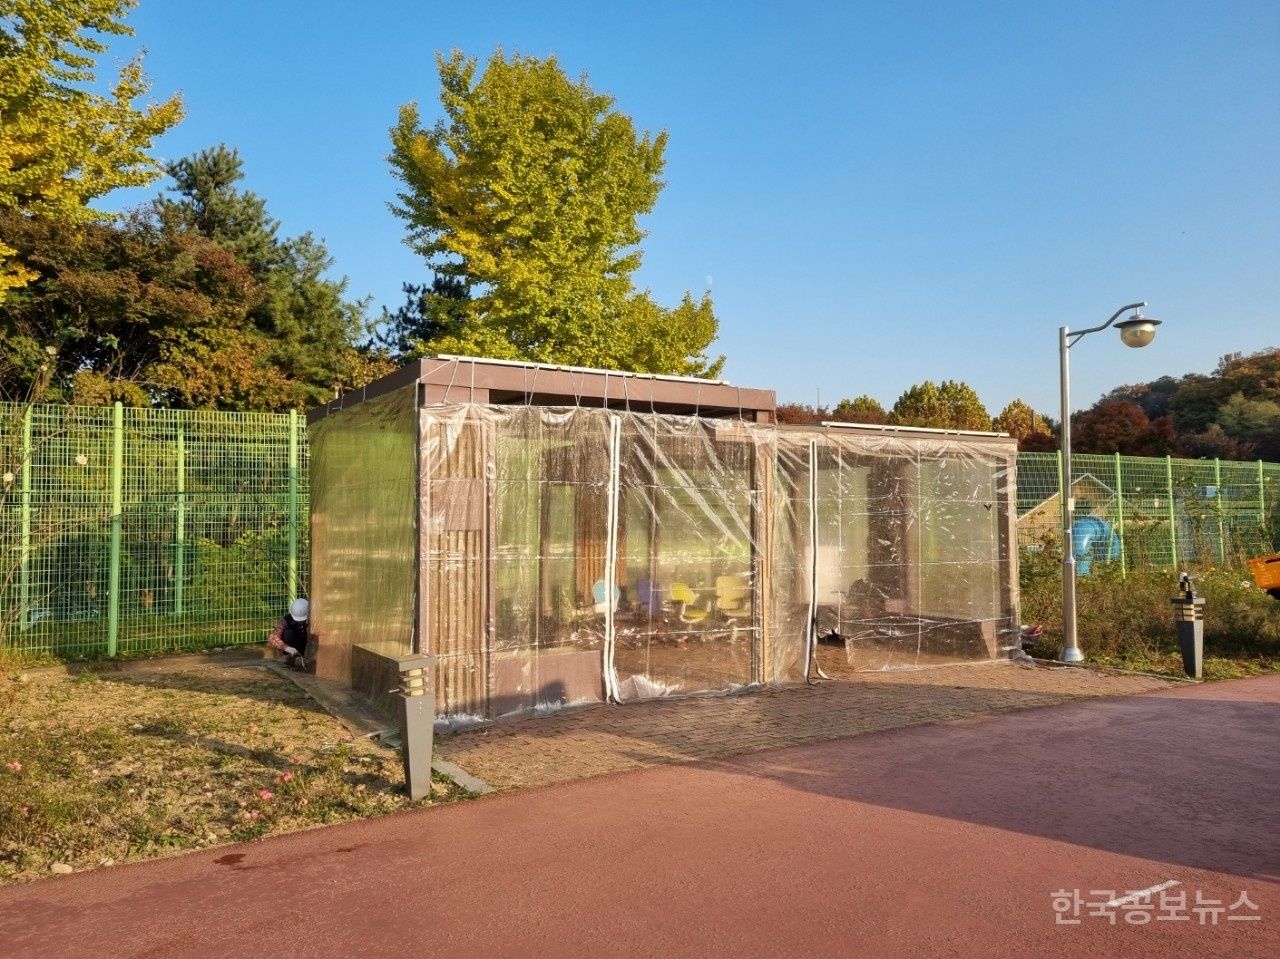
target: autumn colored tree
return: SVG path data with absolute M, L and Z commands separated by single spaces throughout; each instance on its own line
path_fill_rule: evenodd
M 1168 414 L 1170 402 L 1180 386 L 1181 378 L 1165 375 L 1151 382 L 1118 387 L 1108 392 L 1103 399 L 1114 399 L 1129 400 L 1138 404 L 1152 421 Z
M 881 425 L 889 423 L 889 414 L 878 401 L 868 395 L 863 394 L 853 399 L 842 399 L 836 404 L 829 417 L 832 421 Z
M 990 430 L 991 418 L 974 390 L 963 382 L 948 380 L 938 384 L 928 381 L 915 385 L 901 395 L 891 411 L 891 422 L 897 425 L 966 430 Z
M 461 282 L 471 294 L 459 307 L 461 323 L 420 343 L 421 351 L 487 356 L 646 372 L 716 376 L 724 362 L 707 354 L 719 329 L 710 298 L 687 295 L 675 309 L 660 306 L 634 286 L 633 275 L 641 263 L 639 217 L 652 209 L 661 190 L 666 134 L 640 133 L 609 97 L 567 76 L 554 57 L 545 59 L 496 52 L 478 74 L 476 61 L 457 52 L 437 57 L 444 119 L 424 128 L 416 103 L 405 104 L 391 133 L 390 167 L 403 186 L 392 209 L 408 225 L 408 244 L 423 255 L 435 275 Z
M 1051 445 L 1056 442 L 1053 437 L 1051 428 L 1045 418 L 1019 398 L 1010 402 L 993 421 L 993 426 L 996 430 L 1005 432 L 1018 440 L 1020 450 L 1025 450 L 1030 447 L 1043 448 L 1047 443 Z
M 160 177 L 160 165 L 148 154 L 154 140 L 182 118 L 182 103 L 178 96 L 142 108 L 135 103 L 150 90 L 139 58 L 124 65 L 106 94 L 95 88 L 97 59 L 108 50 L 106 38 L 133 33 L 122 21 L 137 0 L 0 0 L 0 210 L 64 224 L 78 224 L 106 218 L 89 207 L 90 202 L 117 188 L 144 185 Z M 36 278 L 30 267 L 14 260 L 14 242 L 8 235 L 0 245 L 0 297 Z
M 1176 439 L 1171 422 L 1166 416 L 1153 422 L 1136 402 L 1125 400 L 1104 399 L 1088 410 L 1073 416 L 1072 425 L 1073 450 L 1080 453 L 1121 454 L 1143 456 L 1160 456 L 1172 453 Z
M 1269 457 L 1269 450 L 1280 451 L 1273 438 L 1280 439 L 1280 422 L 1275 418 L 1280 406 L 1280 349 L 1270 349 L 1251 354 L 1232 354 L 1222 357 L 1213 373 L 1164 376 L 1150 382 L 1119 387 L 1107 393 L 1091 413 L 1114 401 L 1137 405 L 1151 422 L 1154 433 L 1144 439 L 1118 435 L 1129 427 L 1113 429 L 1111 439 L 1141 448 L 1161 448 L 1170 434 L 1174 436 L 1174 447 L 1180 456 L 1231 458 Z M 1132 419 L 1129 411 L 1122 418 Z
M 131 405 L 236 410 L 276 410 L 314 403 L 377 376 L 385 369 L 343 339 L 327 344 L 259 324 L 259 312 L 278 297 L 326 289 L 306 281 L 291 293 L 262 281 L 228 249 L 197 232 L 173 227 L 144 210 L 115 223 L 66 224 L 0 211 L 0 230 L 39 277 L 0 304 L 0 397 L 97 404 L 118 400 Z M 302 322 L 335 306 L 303 300 L 281 312 Z M 294 266 L 303 276 L 320 265 Z
M 1174 453 L 1180 457 L 1195 458 L 1217 458 L 1231 460 L 1240 460 L 1254 458 L 1257 448 L 1253 442 L 1243 441 L 1227 434 L 1218 424 L 1214 423 L 1202 432 L 1178 435 L 1176 439 Z
M 128 404 L 233 409 L 261 408 L 261 399 L 284 386 L 260 360 L 270 346 L 247 318 L 263 293 L 248 270 L 227 251 L 199 235 L 166 229 L 138 214 L 115 224 L 66 224 L 7 211 L 0 214 L 0 229 L 39 277 L 0 304 L 0 336 L 7 346 L 0 354 L 0 380 L 10 398 L 27 397 L 37 383 L 45 384 L 41 399 L 96 404 L 118 400 Z
M 795 403 L 777 404 L 775 411 L 775 418 L 778 423 L 784 425 L 808 425 L 820 423 L 831 419 L 831 413 L 826 407 Z

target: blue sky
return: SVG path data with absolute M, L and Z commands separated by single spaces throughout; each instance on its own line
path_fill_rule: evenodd
M 249 179 L 290 234 L 310 229 L 325 239 L 353 293 L 397 305 L 401 282 L 427 276 L 386 204 L 396 190 L 386 165 L 387 133 L 400 103 L 418 99 L 429 120 L 438 112 L 434 51 L 456 47 L 483 59 L 498 46 L 538 56 L 556 54 L 571 74 L 585 73 L 643 128 L 670 131 L 665 191 L 650 217 L 640 282 L 666 304 L 711 285 L 730 379 L 740 385 L 775 387 L 785 402 L 870 394 L 888 405 L 908 386 L 923 379 L 966 379 L 994 412 L 1017 395 L 1050 412 L 1057 408 L 1056 327 L 1096 325 L 1126 301 L 1145 299 L 1166 323 L 1153 347 L 1132 352 L 1110 337 L 1088 339 L 1073 353 L 1075 398 L 1082 407 L 1116 384 L 1213 367 L 1222 353 L 1280 346 L 1280 5 L 1270 2 L 1048 3 L 465 3 L 226 0 L 205 4 L 145 0 L 131 18 L 157 95 L 182 90 L 189 118 L 159 144 L 168 159 L 223 141 L 241 150 Z M 137 204 L 151 191 L 112 194 L 111 206 Z M 127 57 L 133 44 L 116 42 L 108 62 Z

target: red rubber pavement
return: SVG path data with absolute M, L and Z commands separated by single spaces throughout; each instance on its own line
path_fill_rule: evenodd
M 655 955 L 1275 956 L 1280 940 L 1280 675 L 873 734 L 694 765 L 660 767 L 492 797 L 164 860 L 0 890 L 0 953 L 17 956 L 70 956 Z M 1110 922 L 1084 913 L 1078 925 L 1056 925 L 1051 893 L 1115 889 L 1116 896 L 1171 881 L 1188 894 L 1187 921 Z M 1213 926 L 1191 912 L 1197 896 L 1233 904 L 1244 890 L 1257 908 L 1226 911 Z M 1228 915 L 1260 915 L 1260 921 L 1229 921 Z

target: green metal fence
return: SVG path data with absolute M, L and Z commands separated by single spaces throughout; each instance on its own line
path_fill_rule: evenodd
M 306 423 L 298 415 L 0 404 L 0 643 L 70 656 L 107 656 L 187 647 L 259 642 L 293 596 L 306 592 L 309 573 Z M 1280 514 L 1280 464 L 1080 455 L 1073 460 L 1077 550 L 1084 575 L 1101 563 L 1117 564 L 1122 572 L 1142 566 L 1236 565 L 1272 548 Z M 1025 550 L 1058 549 L 1061 535 L 1061 462 L 1057 453 L 1026 453 L 1018 458 L 1019 545 Z
M 1098 563 L 1117 563 L 1122 573 L 1141 566 L 1176 567 L 1211 565 L 1242 565 L 1247 558 L 1271 551 L 1276 534 L 1280 491 L 1280 463 L 1129 457 L 1117 455 L 1073 455 L 1074 537 L 1080 560 L 1079 572 L 1086 574 Z M 1018 458 L 1019 545 L 1024 549 L 1059 548 L 1061 538 L 1062 474 L 1059 453 L 1023 453 Z
M 295 414 L 247 414 L 194 411 L 0 404 L 0 640 L 16 647 L 74 656 L 110 656 L 185 647 L 257 642 L 307 580 L 307 517 L 305 421 Z

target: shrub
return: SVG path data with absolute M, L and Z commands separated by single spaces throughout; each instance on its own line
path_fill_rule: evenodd
M 1088 659 L 1139 668 L 1177 668 L 1179 651 L 1170 601 L 1177 592 L 1178 574 L 1168 569 L 1139 569 L 1122 576 L 1118 564 L 1095 564 L 1089 575 L 1077 578 L 1078 640 Z M 1191 571 L 1197 592 L 1205 597 L 1205 642 L 1206 674 L 1227 675 L 1240 672 L 1220 663 L 1209 669 L 1209 660 L 1235 660 L 1243 671 L 1280 668 L 1280 603 L 1255 586 L 1247 570 L 1211 567 Z M 1044 624 L 1045 632 L 1036 654 L 1050 656 L 1061 648 L 1061 569 L 1058 558 L 1048 551 L 1024 552 L 1021 564 L 1022 622 Z

